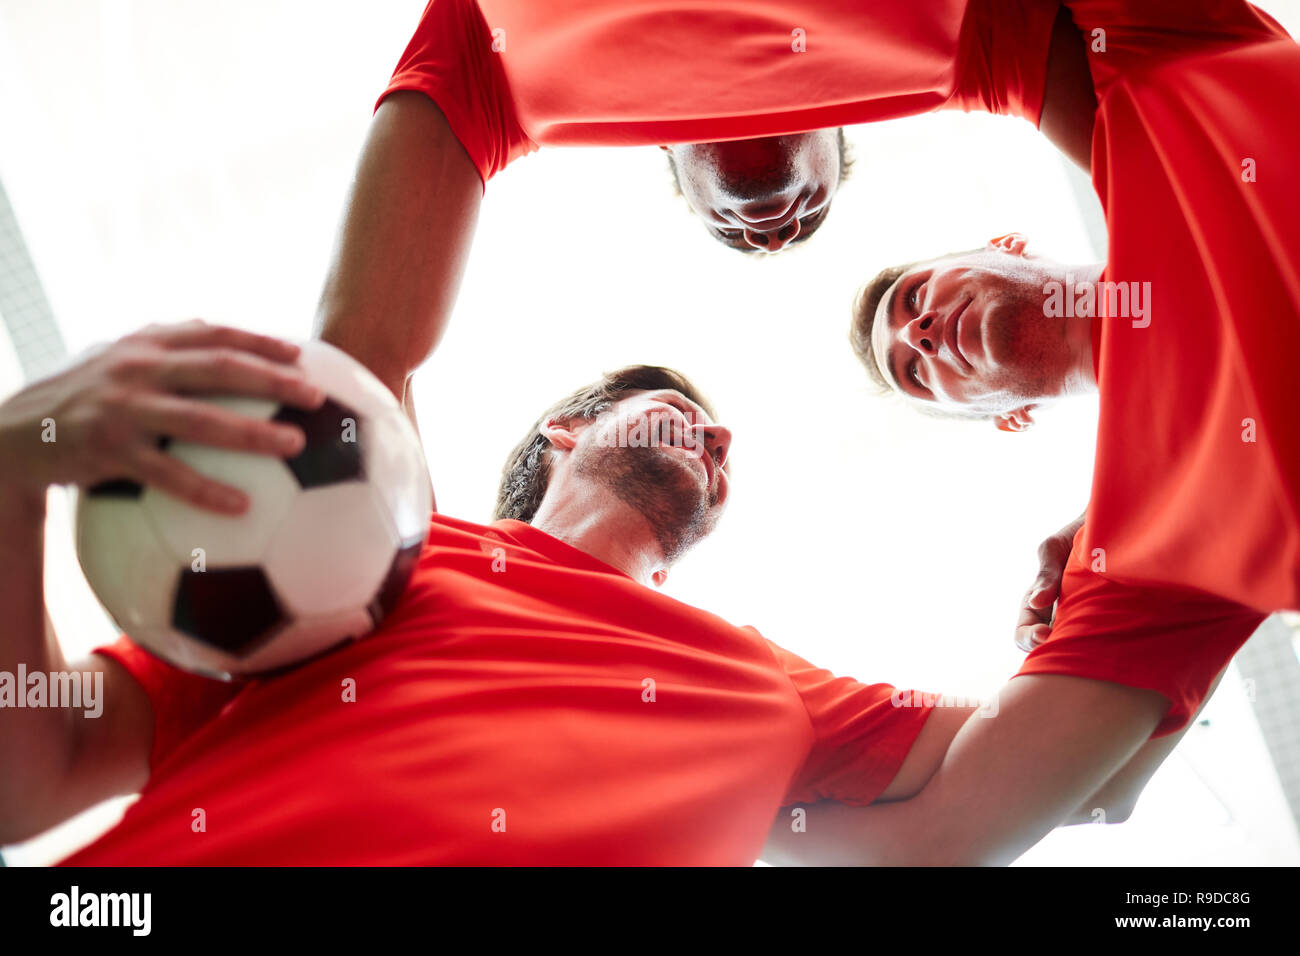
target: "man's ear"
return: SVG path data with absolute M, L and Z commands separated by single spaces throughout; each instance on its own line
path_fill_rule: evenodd
M 1013 232 L 989 240 L 990 247 L 1009 254 L 1019 256 L 1025 256 L 1028 245 L 1027 237 L 1022 234 Z
M 575 447 L 579 433 L 588 423 L 587 419 L 579 417 L 574 419 L 566 419 L 556 418 L 548 419 L 539 426 L 538 431 L 540 435 L 548 440 L 555 448 L 563 450 L 571 450 Z
M 656 587 L 662 587 L 666 581 L 668 574 L 667 570 L 661 569 L 653 572 L 651 577 L 653 582 Z
M 1030 410 L 1037 408 L 1037 404 L 1030 404 L 1005 413 L 1000 413 L 994 417 L 995 426 L 1000 430 L 1008 432 L 1019 432 L 1027 430 L 1035 423 Z

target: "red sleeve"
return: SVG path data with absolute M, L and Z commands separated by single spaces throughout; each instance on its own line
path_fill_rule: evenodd
M 225 682 L 196 675 L 174 667 L 148 652 L 124 635 L 113 644 L 97 648 L 93 652 L 113 659 L 124 666 L 145 692 L 151 704 L 154 718 L 153 740 L 150 757 L 150 770 L 154 770 L 176 747 L 201 726 L 217 715 L 223 707 L 243 689 L 243 684 Z
M 387 95 L 400 89 L 425 93 L 439 106 L 454 133 L 476 167 L 484 183 L 512 161 L 537 149 L 518 124 L 499 52 L 494 52 L 492 31 L 474 0 L 429 0 L 416 31 L 405 50 L 386 89 L 377 102 L 376 109 Z
M 962 25 L 955 90 L 944 108 L 1022 117 L 1039 127 L 1045 95 L 1047 64 L 1053 28 L 1061 4 L 1047 0 L 970 0 Z
M 847 677 L 837 677 L 770 642 L 766 641 L 802 699 L 816 738 L 802 768 L 790 783 L 783 806 L 832 799 L 855 807 L 872 804 L 893 780 L 932 709 L 935 695 L 902 691 L 889 684 L 864 684 Z
M 1083 528 L 1075 538 L 1075 549 L 1065 573 L 1055 621 L 1049 639 L 1029 654 L 1018 674 L 1057 674 L 1090 678 L 1156 691 L 1170 700 L 1170 708 L 1151 737 L 1160 737 L 1182 729 L 1200 707 L 1214 679 L 1266 617 L 1263 613 L 1199 591 L 1127 586 L 1093 572 L 1080 554 Z

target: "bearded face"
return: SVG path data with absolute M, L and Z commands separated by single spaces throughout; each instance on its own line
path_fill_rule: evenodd
M 677 393 L 665 392 L 625 399 L 603 413 L 584 431 L 573 451 L 575 473 L 604 486 L 645 518 L 669 564 L 713 530 L 725 503 L 727 477 L 723 469 L 729 438 L 721 437 L 717 427 Z

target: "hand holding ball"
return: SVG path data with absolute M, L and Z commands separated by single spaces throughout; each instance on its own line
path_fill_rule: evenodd
M 426 535 L 432 506 L 430 488 L 417 435 L 393 396 L 362 364 L 322 341 L 303 344 L 299 364 L 328 397 L 322 407 L 309 411 L 261 399 L 217 396 L 209 400 L 244 415 L 296 425 L 304 431 L 307 444 L 296 457 L 284 459 L 176 441 L 166 451 L 201 473 L 244 490 L 252 503 L 243 515 L 227 516 L 200 509 L 158 490 L 129 481 L 110 481 L 81 492 L 76 509 L 77 554 L 90 585 L 122 630 L 143 647 L 182 668 L 217 677 L 247 676 L 292 665 L 371 631 L 396 604 L 407 583 Z

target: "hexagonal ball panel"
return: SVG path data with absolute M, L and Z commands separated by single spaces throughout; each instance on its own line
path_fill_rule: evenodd
M 146 489 L 142 502 L 163 541 L 180 568 L 191 568 L 195 559 L 194 549 L 201 549 L 206 567 L 255 565 L 260 562 L 279 524 L 299 490 L 283 460 L 267 455 L 245 453 L 188 443 L 175 443 L 170 451 L 172 455 L 204 475 L 241 489 L 249 496 L 250 506 L 244 514 L 232 516 L 197 508 L 154 488 Z
M 76 508 L 76 551 L 84 574 L 93 591 L 120 628 L 127 632 L 142 627 L 164 627 L 170 619 L 172 601 L 180 567 L 164 546 L 142 505 L 137 501 L 78 494 Z
M 324 616 L 365 609 L 377 593 L 400 545 L 386 513 L 368 483 L 352 482 L 298 493 L 274 538 L 262 563 L 284 606 L 294 617 Z
M 289 406 L 282 406 L 273 417 L 275 421 L 299 426 L 306 434 L 306 444 L 302 453 L 285 461 L 302 489 L 313 489 L 361 479 L 365 476 L 361 449 L 367 439 L 365 422 L 359 412 L 328 397 L 319 409 L 305 410 Z
M 178 585 L 172 623 L 174 628 L 206 644 L 239 658 L 247 657 L 272 637 L 274 629 L 286 619 L 262 568 L 256 567 L 183 571 Z

